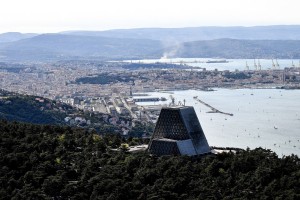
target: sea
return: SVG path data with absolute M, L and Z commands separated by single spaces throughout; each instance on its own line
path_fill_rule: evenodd
M 214 91 L 199 91 L 195 90 L 154 92 L 146 93 L 152 97 L 165 97 L 168 101 L 137 103 L 141 105 L 156 105 L 161 104 L 167 106 L 171 103 L 170 95 L 175 98 L 176 103 L 185 101 L 185 106 L 193 106 L 203 129 L 210 146 L 248 148 L 253 149 L 259 147 L 270 149 L 276 153 L 280 157 L 294 154 L 300 156 L 300 90 L 266 89 L 230 89 L 214 88 Z M 162 59 L 135 60 L 130 62 L 156 63 L 157 62 L 167 62 L 171 63 L 185 61 L 192 67 L 200 67 L 209 70 L 213 70 L 217 69 L 221 71 L 227 70 L 232 71 L 238 70 L 243 72 L 248 64 L 250 70 L 255 70 L 255 64 L 260 64 L 262 70 L 271 69 L 275 68 L 280 69 L 287 67 L 300 67 L 300 61 L 289 59 L 234 59 L 212 58 L 160 58 Z M 218 113 L 210 113 L 211 109 L 197 101 L 194 96 L 201 100 L 219 110 L 226 113 L 232 113 L 233 116 L 226 115 Z M 219 61 L 224 59 L 228 62 L 216 63 L 207 63 L 207 61 Z
M 264 89 L 230 89 L 214 88 L 214 91 L 200 91 L 196 90 L 174 91 L 153 92 L 145 93 L 150 97 L 165 97 L 168 101 L 150 102 L 137 103 L 140 105 L 160 105 L 168 106 L 171 102 L 171 96 L 175 98 L 175 102 L 185 102 L 185 106 L 193 106 L 210 146 L 225 147 L 236 147 L 245 149 L 248 147 L 252 149 L 259 147 L 270 149 L 275 152 L 280 157 L 294 154 L 300 156 L 300 90 Z M 197 101 L 195 97 L 201 100 L 219 110 L 226 113 L 232 113 L 233 116 L 217 113 L 210 113 L 211 109 Z
M 246 65 L 248 65 L 250 70 L 254 70 L 256 65 L 260 64 L 262 70 L 267 70 L 272 69 L 274 68 L 273 63 L 275 66 L 275 68 L 279 69 L 283 69 L 286 67 L 300 67 L 300 60 L 298 59 L 235 59 L 215 58 L 162 58 L 158 59 L 154 59 L 136 60 L 127 60 L 124 62 L 143 63 L 154 63 L 158 62 L 165 63 L 176 63 L 180 64 L 180 62 L 184 62 L 188 65 L 192 67 L 195 67 L 206 68 L 206 70 L 213 70 L 218 69 L 219 71 L 230 70 L 228 71 L 233 71 L 237 70 L 241 71 L 246 69 Z M 215 63 L 211 62 L 207 64 L 207 61 L 222 61 L 224 60 L 228 62 Z

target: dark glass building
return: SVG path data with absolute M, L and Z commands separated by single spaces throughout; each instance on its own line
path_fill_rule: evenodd
M 164 155 L 187 155 L 191 156 L 205 154 L 210 153 L 210 148 L 207 141 L 194 109 L 193 107 L 181 106 L 177 106 L 175 107 L 170 107 L 162 108 L 161 112 L 148 148 L 150 153 L 157 156 Z

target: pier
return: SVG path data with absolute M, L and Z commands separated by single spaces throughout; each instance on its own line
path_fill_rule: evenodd
M 156 97 L 147 97 L 143 98 L 134 98 L 133 101 L 136 102 L 155 102 L 160 100 L 160 98 Z
M 197 98 L 199 97 L 194 97 L 195 100 L 208 107 L 212 110 L 207 113 L 218 113 L 226 115 L 233 116 L 233 115 L 234 114 L 230 113 L 223 112 L 215 108 L 210 105 L 199 99 Z

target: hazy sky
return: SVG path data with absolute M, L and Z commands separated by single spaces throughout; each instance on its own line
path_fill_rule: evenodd
M 184 27 L 207 26 L 234 26 L 238 25 L 243 26 L 268 25 L 281 24 L 300 24 L 300 0 L 0 0 L 0 33 L 13 31 L 24 32 L 36 32 L 40 33 L 49 32 L 57 32 L 67 30 L 102 30 L 122 28 L 163 27 Z

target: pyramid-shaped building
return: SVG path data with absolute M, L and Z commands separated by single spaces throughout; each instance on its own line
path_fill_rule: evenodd
M 193 107 L 181 106 L 177 106 L 175 107 L 170 107 L 162 108 L 161 112 L 156 125 L 153 135 L 149 144 L 149 149 L 150 154 L 159 156 L 164 155 L 187 155 L 192 156 L 197 155 L 206 154 L 211 152 L 206 138 Z

